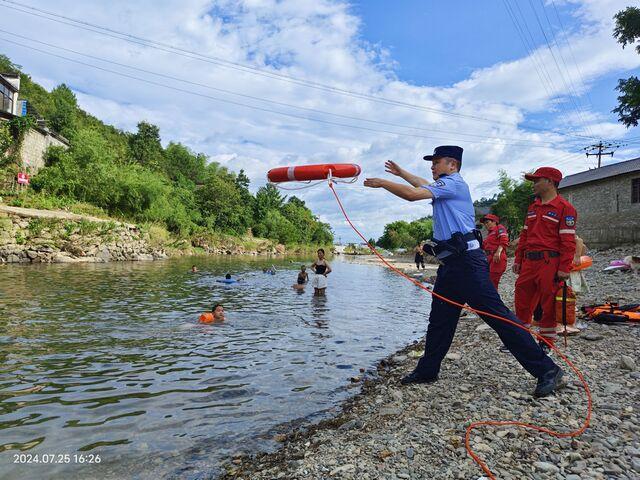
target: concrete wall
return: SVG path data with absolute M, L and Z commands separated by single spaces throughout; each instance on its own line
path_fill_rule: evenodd
M 631 203 L 632 197 L 632 179 L 640 179 L 640 171 L 630 173 L 584 184 L 563 188 L 559 192 L 574 205 L 578 213 L 577 234 L 583 238 L 588 247 L 604 248 L 629 243 L 640 243 L 640 203 Z
M 23 166 L 31 174 L 35 174 L 40 168 L 44 167 L 44 154 L 49 146 L 59 146 L 67 148 L 68 144 L 65 138 L 43 129 L 35 129 L 31 128 L 26 134 L 20 152 Z

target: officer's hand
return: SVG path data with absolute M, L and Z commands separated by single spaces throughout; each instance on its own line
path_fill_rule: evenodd
M 384 180 L 379 178 L 366 178 L 364 182 L 364 186 L 367 187 L 374 188 L 378 188 L 382 187 Z
M 401 175 L 401 171 L 402 169 L 394 162 L 388 159 L 385 163 L 385 171 L 394 175 L 399 176 Z
M 558 279 L 563 280 L 565 280 L 569 278 L 570 276 L 569 272 L 558 271 L 557 274 Z
M 501 256 L 497 251 L 493 256 L 493 262 L 495 263 L 499 263 L 500 261 L 500 256 Z
M 521 264 L 514 263 L 512 267 L 512 271 L 517 275 L 518 274 L 520 274 L 521 268 Z

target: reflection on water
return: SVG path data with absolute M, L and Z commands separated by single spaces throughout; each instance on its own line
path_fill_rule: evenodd
M 430 299 L 422 292 L 380 267 L 334 261 L 326 297 L 313 297 L 311 285 L 302 292 L 292 290 L 300 264 L 281 261 L 276 276 L 261 273 L 267 262 L 249 258 L 190 258 L 164 262 L 0 267 L 0 477 L 5 478 L 189 478 L 214 474 L 219 461 L 238 451 L 274 448 L 267 434 L 272 426 L 325 411 L 347 397 L 348 378 L 424 333 Z M 99 454 L 100 464 L 84 464 L 22 465 L 13 463 L 16 454 Z M 216 302 L 223 303 L 228 316 L 225 324 L 198 325 L 197 316 Z M 228 271 L 243 278 L 239 284 L 226 285 L 215 282 Z M 198 263 L 201 272 L 189 273 L 191 263 Z

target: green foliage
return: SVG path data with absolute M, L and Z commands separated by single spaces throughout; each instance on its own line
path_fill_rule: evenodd
M 14 140 L 9 127 L 8 122 L 0 122 L 0 156 L 4 156 L 11 146 L 13 144 Z
M 243 170 L 236 174 L 215 162 L 207 163 L 207 158 L 178 143 L 169 143 L 166 149 L 162 147 L 159 127 L 144 121 L 138 123 L 136 133 L 126 133 L 104 123 L 80 109 L 73 91 L 63 83 L 49 92 L 34 82 L 28 74 L 21 73 L 21 98 L 27 100 L 30 110 L 45 120 L 50 128 L 65 136 L 70 141 L 70 148 L 50 147 L 45 155 L 45 167 L 32 177 L 30 190 L 13 201 L 14 205 L 36 208 L 65 210 L 102 217 L 107 215 L 151 225 L 157 242 L 165 242 L 168 231 L 183 237 L 194 235 L 246 235 L 249 229 L 271 241 L 290 244 L 328 245 L 334 241 L 330 226 L 319 221 L 300 199 L 293 197 L 288 201 L 273 184 L 262 187 L 254 197 L 249 190 L 250 181 Z M 0 151 L 10 149 L 17 139 L 33 125 L 32 117 L 21 117 L 12 124 L 2 124 L 0 131 Z M 0 54 L 0 70 L 18 72 L 21 68 Z M 11 177 L 16 173 L 8 167 L 0 170 Z M 65 229 L 67 236 L 73 235 L 75 226 Z M 81 228 L 88 232 L 92 227 L 87 224 Z
M 218 174 L 211 174 L 207 179 L 203 188 L 198 191 L 198 201 L 205 223 L 209 228 L 226 233 L 244 234 L 250 224 L 250 212 L 247 207 L 243 202 L 241 193 L 235 183 L 222 175 Z
M 620 123 L 621 121 L 626 127 L 637 126 L 640 119 L 640 81 L 636 76 L 632 76 L 626 80 L 620 79 L 616 89 L 623 94 L 617 97 L 619 104 L 613 111 L 613 112 L 618 114 Z
M 52 129 L 60 133 L 67 138 L 71 138 L 74 134 L 77 128 L 77 100 L 74 94 L 65 84 L 62 84 L 52 90 L 51 95 L 53 105 L 53 109 L 49 117 L 49 123 Z
M 626 127 L 637 126 L 640 119 L 640 81 L 635 75 L 627 79 L 620 79 L 616 88 L 621 94 L 618 98 L 618 106 L 612 111 L 618 114 L 620 120 Z M 613 35 L 622 46 L 624 48 L 628 45 L 640 40 L 640 8 L 634 7 L 627 7 L 626 9 L 619 12 L 614 16 L 616 24 Z M 637 53 L 640 54 L 640 43 L 636 48 Z
M 138 124 L 138 132 L 129 136 L 129 142 L 130 158 L 137 163 L 141 165 L 158 171 L 163 163 L 163 153 L 160 139 L 159 128 L 156 126 L 143 121 Z
M 9 73 L 15 73 L 13 74 L 19 73 L 22 67 L 13 63 L 6 55 L 0 54 L 0 72 Z
M 419 243 L 432 237 L 433 231 L 433 222 L 431 218 L 426 217 L 410 222 L 402 221 L 398 221 L 385 225 L 383 234 L 376 243 L 377 245 L 390 250 L 401 248 L 409 249 L 414 247 Z
M 527 208 L 534 198 L 532 182 L 523 179 L 519 181 L 509 177 L 505 171 L 501 170 L 499 173 L 499 186 L 500 190 L 494 203 L 491 208 L 492 212 L 500 217 L 502 223 L 507 227 L 512 238 L 518 233 L 524 224 Z
M 624 48 L 626 45 L 634 43 L 636 40 L 640 40 L 640 8 L 636 7 L 627 7 L 626 9 L 617 13 L 614 17 L 616 24 L 613 35 Z M 636 50 L 640 55 L 640 45 L 636 46 Z

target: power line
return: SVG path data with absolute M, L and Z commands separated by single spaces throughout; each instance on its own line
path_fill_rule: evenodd
M 604 155 L 608 155 L 612 157 L 616 149 L 620 147 L 620 144 L 610 143 L 603 143 L 601 140 L 598 144 L 589 146 L 584 148 L 587 157 L 592 156 L 598 156 L 598 163 L 597 167 L 600 168 L 601 166 L 601 157 Z M 612 148 L 615 149 L 609 152 L 604 152 L 608 148 Z M 590 151 L 594 151 L 597 150 L 597 153 L 589 153 Z
M 583 117 L 582 112 L 576 101 L 577 95 L 571 83 L 571 78 L 567 81 L 554 53 L 551 44 L 543 26 L 537 11 L 532 1 L 533 0 L 529 0 L 529 4 L 535 16 L 536 20 L 543 35 L 545 42 L 560 76 L 565 89 L 569 92 L 569 97 L 573 105 L 578 116 L 592 137 L 593 133 Z M 553 41 L 555 44 L 562 62 L 564 63 L 566 70 L 566 65 L 554 37 L 552 37 Z M 545 10 L 544 13 L 551 28 L 552 28 Z
M 416 109 L 438 114 L 470 119 L 476 121 L 517 127 L 517 124 L 434 108 L 348 90 L 275 72 L 265 70 L 260 68 L 205 55 L 163 43 L 147 39 L 55 13 L 9 0 L 0 0 L 5 4 L 0 6 L 9 9 L 55 22 L 147 47 L 226 68 L 230 68 L 244 72 L 284 81 L 337 94 L 390 105 L 398 107 Z M 592 137 L 571 133 L 545 129 L 529 126 L 522 126 L 522 128 L 543 132 L 549 132 L 565 136 L 592 139 Z M 6 4 L 16 5 L 33 11 L 27 11 Z M 38 12 L 57 18 L 52 18 L 34 12 Z
M 451 134 L 488 139 L 517 141 L 539 146 L 551 146 L 556 145 L 552 142 L 538 142 L 520 138 L 498 137 L 492 137 L 485 135 L 434 129 L 430 129 L 407 125 L 375 120 L 305 107 L 237 92 L 220 88 L 178 77 L 152 71 L 91 55 L 80 52 L 57 45 L 45 42 L 4 30 L 0 28 L 0 32 L 4 33 L 52 48 L 72 53 L 77 55 L 133 70 L 152 75 L 173 80 L 227 94 L 234 95 L 280 106 L 347 119 L 367 122 L 380 125 L 437 133 Z
M 520 38 L 524 48 L 525 52 L 531 60 L 542 85 L 549 97 L 552 98 L 557 97 L 554 93 L 555 88 L 548 72 L 544 64 L 544 60 L 538 58 L 539 54 L 535 45 L 535 41 L 526 21 L 526 18 L 523 13 L 518 2 L 515 2 L 515 5 L 522 18 L 522 26 L 514 8 L 508 0 L 503 0 L 506 9 L 513 23 L 517 33 Z M 558 104 L 560 116 L 564 116 L 564 119 L 567 125 L 571 125 L 567 108 L 562 102 Z
M 0 37 L 0 40 L 48 55 L 75 63 L 105 72 L 136 80 L 153 85 L 208 99 L 233 105 L 240 106 L 256 110 L 313 122 L 321 123 L 334 126 L 344 127 L 379 133 L 417 138 L 449 140 L 458 141 L 458 138 L 448 137 L 437 137 L 393 131 L 372 128 L 356 125 L 335 122 L 318 118 L 308 117 L 292 113 L 275 110 L 226 99 L 192 91 L 131 75 L 84 62 L 13 41 L 6 39 Z M 551 148 L 547 145 L 531 145 L 505 142 L 467 141 L 467 143 L 498 145 L 527 147 L 534 148 Z

